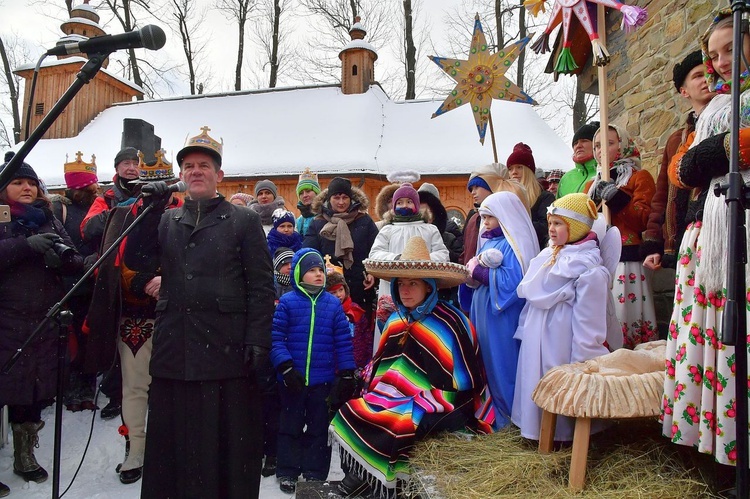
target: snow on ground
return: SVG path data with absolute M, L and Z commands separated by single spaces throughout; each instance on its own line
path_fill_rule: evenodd
M 81 469 L 73 485 L 64 497 L 75 499 L 135 499 L 140 497 L 141 481 L 128 485 L 121 484 L 114 468 L 124 459 L 124 439 L 116 431 L 121 423 L 120 417 L 104 422 L 96 412 L 91 443 Z M 11 498 L 46 499 L 51 497 L 52 485 L 52 460 L 54 441 L 54 405 L 43 410 L 42 417 L 46 424 L 40 433 L 39 447 L 35 453 L 38 461 L 49 473 L 49 479 L 41 484 L 27 483 L 13 473 L 12 465 L 13 461 L 12 436 L 8 436 L 10 443 L 0 450 L 0 480 L 11 488 Z M 93 412 L 87 411 L 73 413 L 63 410 L 62 452 L 60 494 L 66 489 L 81 459 L 91 426 Z M 275 477 L 262 478 L 260 494 L 261 499 L 286 499 L 293 497 L 280 491 Z M 344 477 L 339 465 L 338 452 L 334 449 L 329 480 L 339 480 Z M 98 405 L 103 408 L 107 401 L 102 395 Z

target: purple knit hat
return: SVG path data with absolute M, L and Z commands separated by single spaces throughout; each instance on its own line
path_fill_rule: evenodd
M 392 199 L 392 208 L 395 212 L 397 200 L 401 198 L 406 198 L 411 199 L 414 204 L 415 208 L 415 212 L 419 212 L 420 208 L 419 195 L 418 193 L 410 183 L 403 183 L 394 193 Z

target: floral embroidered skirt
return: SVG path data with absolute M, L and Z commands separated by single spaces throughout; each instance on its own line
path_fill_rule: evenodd
M 639 344 L 658 339 L 658 334 L 651 285 L 651 271 L 644 268 L 640 262 L 620 262 L 617 266 L 612 292 L 615 303 L 615 309 L 623 334 L 623 347 L 632 349 Z
M 689 226 L 683 238 L 678 257 L 674 308 L 670 322 L 666 353 L 666 372 L 661 420 L 663 425 L 662 433 L 674 443 L 696 447 L 700 452 L 714 455 L 716 460 L 722 464 L 735 465 L 737 460 L 735 413 L 735 358 L 734 347 L 723 345 L 720 340 L 723 308 L 726 300 L 724 290 L 706 290 L 703 284 L 695 280 L 696 270 L 700 265 L 701 247 L 697 246 L 700 227 L 700 222 Z

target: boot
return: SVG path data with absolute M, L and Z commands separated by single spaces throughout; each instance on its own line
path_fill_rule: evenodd
M 10 494 L 10 488 L 5 484 L 1 482 L 0 483 L 0 497 L 4 497 Z
M 264 465 L 262 469 L 261 473 L 263 477 L 267 477 L 272 476 L 276 474 L 277 465 L 277 461 L 276 456 L 266 456 Z
M 38 446 L 38 433 L 40 429 L 44 427 L 44 421 L 37 422 L 12 423 L 14 447 L 14 473 L 20 476 L 27 482 L 32 481 L 39 483 L 44 482 L 48 476 L 47 472 L 38 463 L 34 455 L 34 448 Z

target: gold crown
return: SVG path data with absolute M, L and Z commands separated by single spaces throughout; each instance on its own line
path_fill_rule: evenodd
M 139 163 L 139 181 L 145 182 L 160 181 L 166 181 L 175 179 L 172 165 L 164 156 L 166 152 L 162 149 L 155 152 L 156 161 L 151 165 L 144 163 L 144 154 L 140 151 L 138 151 Z
M 66 162 L 64 165 L 64 173 L 89 173 L 95 175 L 97 174 L 97 167 L 95 161 L 95 155 L 92 154 L 90 163 L 87 163 L 82 160 L 83 153 L 79 150 L 76 154 L 76 160 L 71 162 Z
M 176 158 L 179 165 L 184 157 L 189 152 L 198 149 L 204 149 L 217 159 L 220 166 L 223 154 L 223 138 L 220 142 L 208 135 L 208 133 L 211 129 L 207 126 L 203 126 L 199 135 L 192 137 L 187 140 L 183 149 L 179 151 Z
M 326 272 L 328 274 L 336 272 L 342 275 L 344 274 L 344 270 L 343 267 L 333 265 L 330 260 L 332 260 L 331 259 L 330 255 L 326 254 L 324 258 L 325 262 Z

